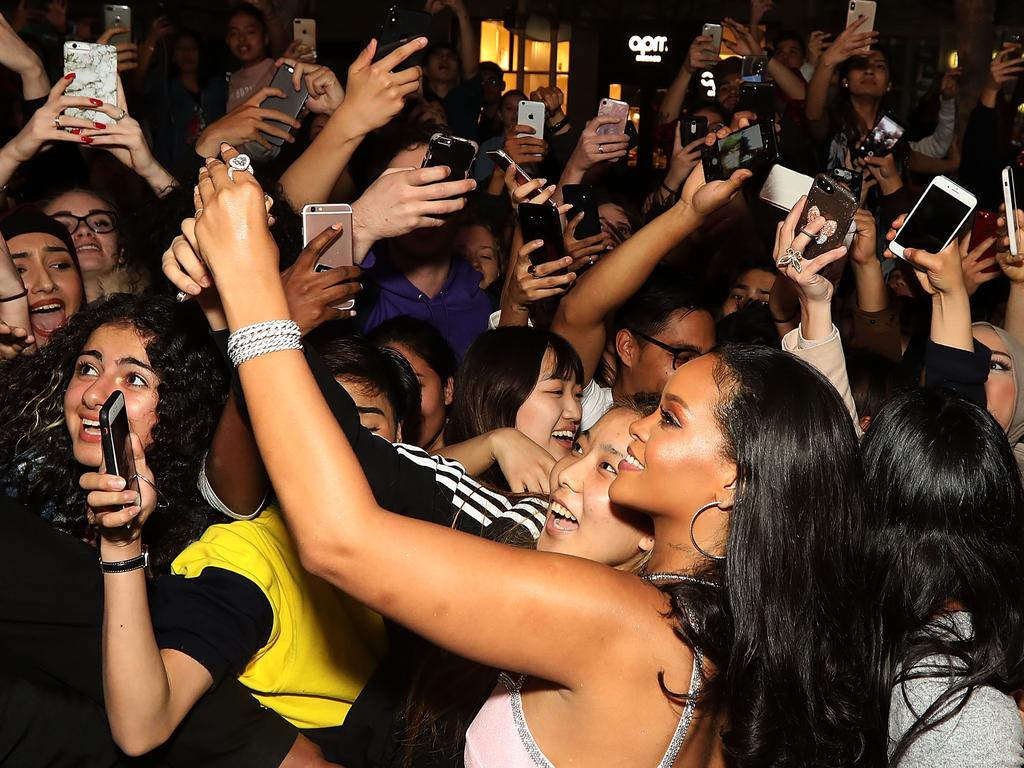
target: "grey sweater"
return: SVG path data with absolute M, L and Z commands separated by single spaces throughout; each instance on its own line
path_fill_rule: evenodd
M 1018 708 L 1013 698 L 987 685 L 974 690 L 961 711 L 947 721 L 919 736 L 901 758 L 898 768 L 1020 768 L 1024 763 L 1024 728 Z M 940 697 L 954 679 L 956 660 L 935 656 L 921 660 L 914 670 L 934 672 L 934 676 L 909 680 L 894 687 L 891 695 L 888 727 L 890 757 L 897 743 L 929 706 Z M 970 614 L 958 611 L 943 619 L 949 630 L 964 638 L 972 636 Z M 960 698 L 955 696 L 943 713 L 952 709 Z

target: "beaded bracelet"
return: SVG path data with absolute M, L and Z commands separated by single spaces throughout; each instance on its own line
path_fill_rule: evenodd
M 302 348 L 300 328 L 293 320 L 274 320 L 249 325 L 235 331 L 229 337 L 227 353 L 236 368 L 249 360 L 272 352 Z

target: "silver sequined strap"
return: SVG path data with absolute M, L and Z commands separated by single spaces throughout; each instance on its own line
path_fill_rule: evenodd
M 523 711 L 520 690 L 527 676 L 521 675 L 515 682 L 507 673 L 502 673 L 498 678 L 506 688 L 510 696 L 514 723 L 523 746 L 536 766 L 540 768 L 555 768 L 538 747 L 526 722 Z
M 703 674 L 703 654 L 698 650 L 694 648 L 694 661 L 690 687 L 683 713 L 677 726 L 667 751 L 659 764 L 657 768 L 672 768 L 684 741 L 695 712 L 696 702 L 702 686 Z

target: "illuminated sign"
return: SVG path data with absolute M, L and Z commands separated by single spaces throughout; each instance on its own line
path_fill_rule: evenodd
M 716 85 L 713 71 L 703 71 L 700 76 L 700 85 L 704 88 L 708 98 L 715 98 L 716 94 Z
M 634 35 L 629 38 L 628 44 L 629 50 L 635 53 L 635 61 L 657 63 L 662 61 L 662 54 L 668 52 L 668 40 L 667 36 Z

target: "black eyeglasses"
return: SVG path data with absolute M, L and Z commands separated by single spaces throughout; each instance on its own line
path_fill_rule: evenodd
M 701 355 L 700 351 L 692 347 L 674 347 L 648 335 L 631 328 L 626 328 L 630 333 L 672 354 L 673 355 L 672 366 L 673 371 L 681 365 Z
M 89 228 L 96 234 L 104 234 L 112 232 L 117 228 L 117 216 L 113 211 L 97 210 L 92 210 L 84 216 L 78 216 L 65 212 L 56 213 L 52 217 L 66 227 L 71 234 L 75 233 L 82 222 L 86 223 Z

